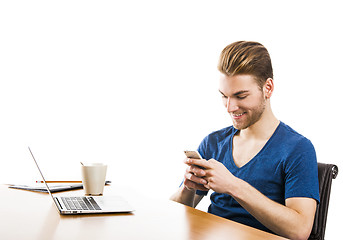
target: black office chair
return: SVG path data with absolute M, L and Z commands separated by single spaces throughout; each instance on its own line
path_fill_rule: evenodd
M 336 179 L 338 172 L 338 168 L 336 165 L 330 164 L 318 163 L 318 175 L 319 181 L 320 199 L 320 203 L 317 207 L 313 226 L 311 234 L 308 240 L 324 240 L 325 231 L 326 227 L 326 223 L 330 196 L 332 179 Z

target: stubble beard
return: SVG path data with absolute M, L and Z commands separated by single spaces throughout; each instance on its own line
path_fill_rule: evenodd
M 252 114 L 245 117 L 247 117 L 246 121 L 245 121 L 241 123 L 237 122 L 234 119 L 233 121 L 233 125 L 235 129 L 241 130 L 246 129 L 253 125 L 260 120 L 265 110 L 266 106 L 266 100 L 262 97 L 261 103 L 255 108 L 251 109 L 250 110 L 248 113 L 248 110 L 246 114 L 250 113 Z

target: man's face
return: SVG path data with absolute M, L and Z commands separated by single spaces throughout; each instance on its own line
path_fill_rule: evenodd
M 266 100 L 262 92 L 253 76 L 249 75 L 244 75 L 228 76 L 221 73 L 220 79 L 219 90 L 222 95 L 223 103 L 231 117 L 233 122 L 234 127 L 239 130 L 245 129 L 251 126 L 261 119 L 261 118 L 266 106 Z

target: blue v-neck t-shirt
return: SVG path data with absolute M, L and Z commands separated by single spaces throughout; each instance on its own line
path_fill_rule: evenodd
M 232 147 L 233 136 L 239 131 L 231 126 L 212 133 L 203 139 L 198 149 L 199 152 L 204 159 L 214 159 L 224 164 L 229 171 L 235 176 L 245 181 L 272 200 L 281 204 L 285 205 L 285 199 L 295 197 L 301 197 L 312 198 L 319 202 L 319 190 L 316 154 L 312 143 L 307 139 L 282 122 L 281 121 L 278 127 L 262 149 L 247 163 L 239 168 L 233 160 Z M 213 192 L 211 196 L 211 203 L 208 209 L 208 212 L 240 223 L 266 231 L 271 232 L 242 207 L 234 198 L 227 194 Z M 201 191 L 197 191 L 197 195 L 204 195 L 208 192 Z

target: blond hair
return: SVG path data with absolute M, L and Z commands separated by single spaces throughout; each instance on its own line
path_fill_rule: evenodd
M 266 48 L 261 44 L 257 42 L 245 41 L 239 41 L 231 44 L 225 47 L 221 52 L 218 65 L 218 69 L 220 72 L 229 76 L 232 76 L 240 74 L 246 74 L 254 76 L 258 84 L 261 89 L 268 78 L 273 78 L 273 71 L 270 56 Z

